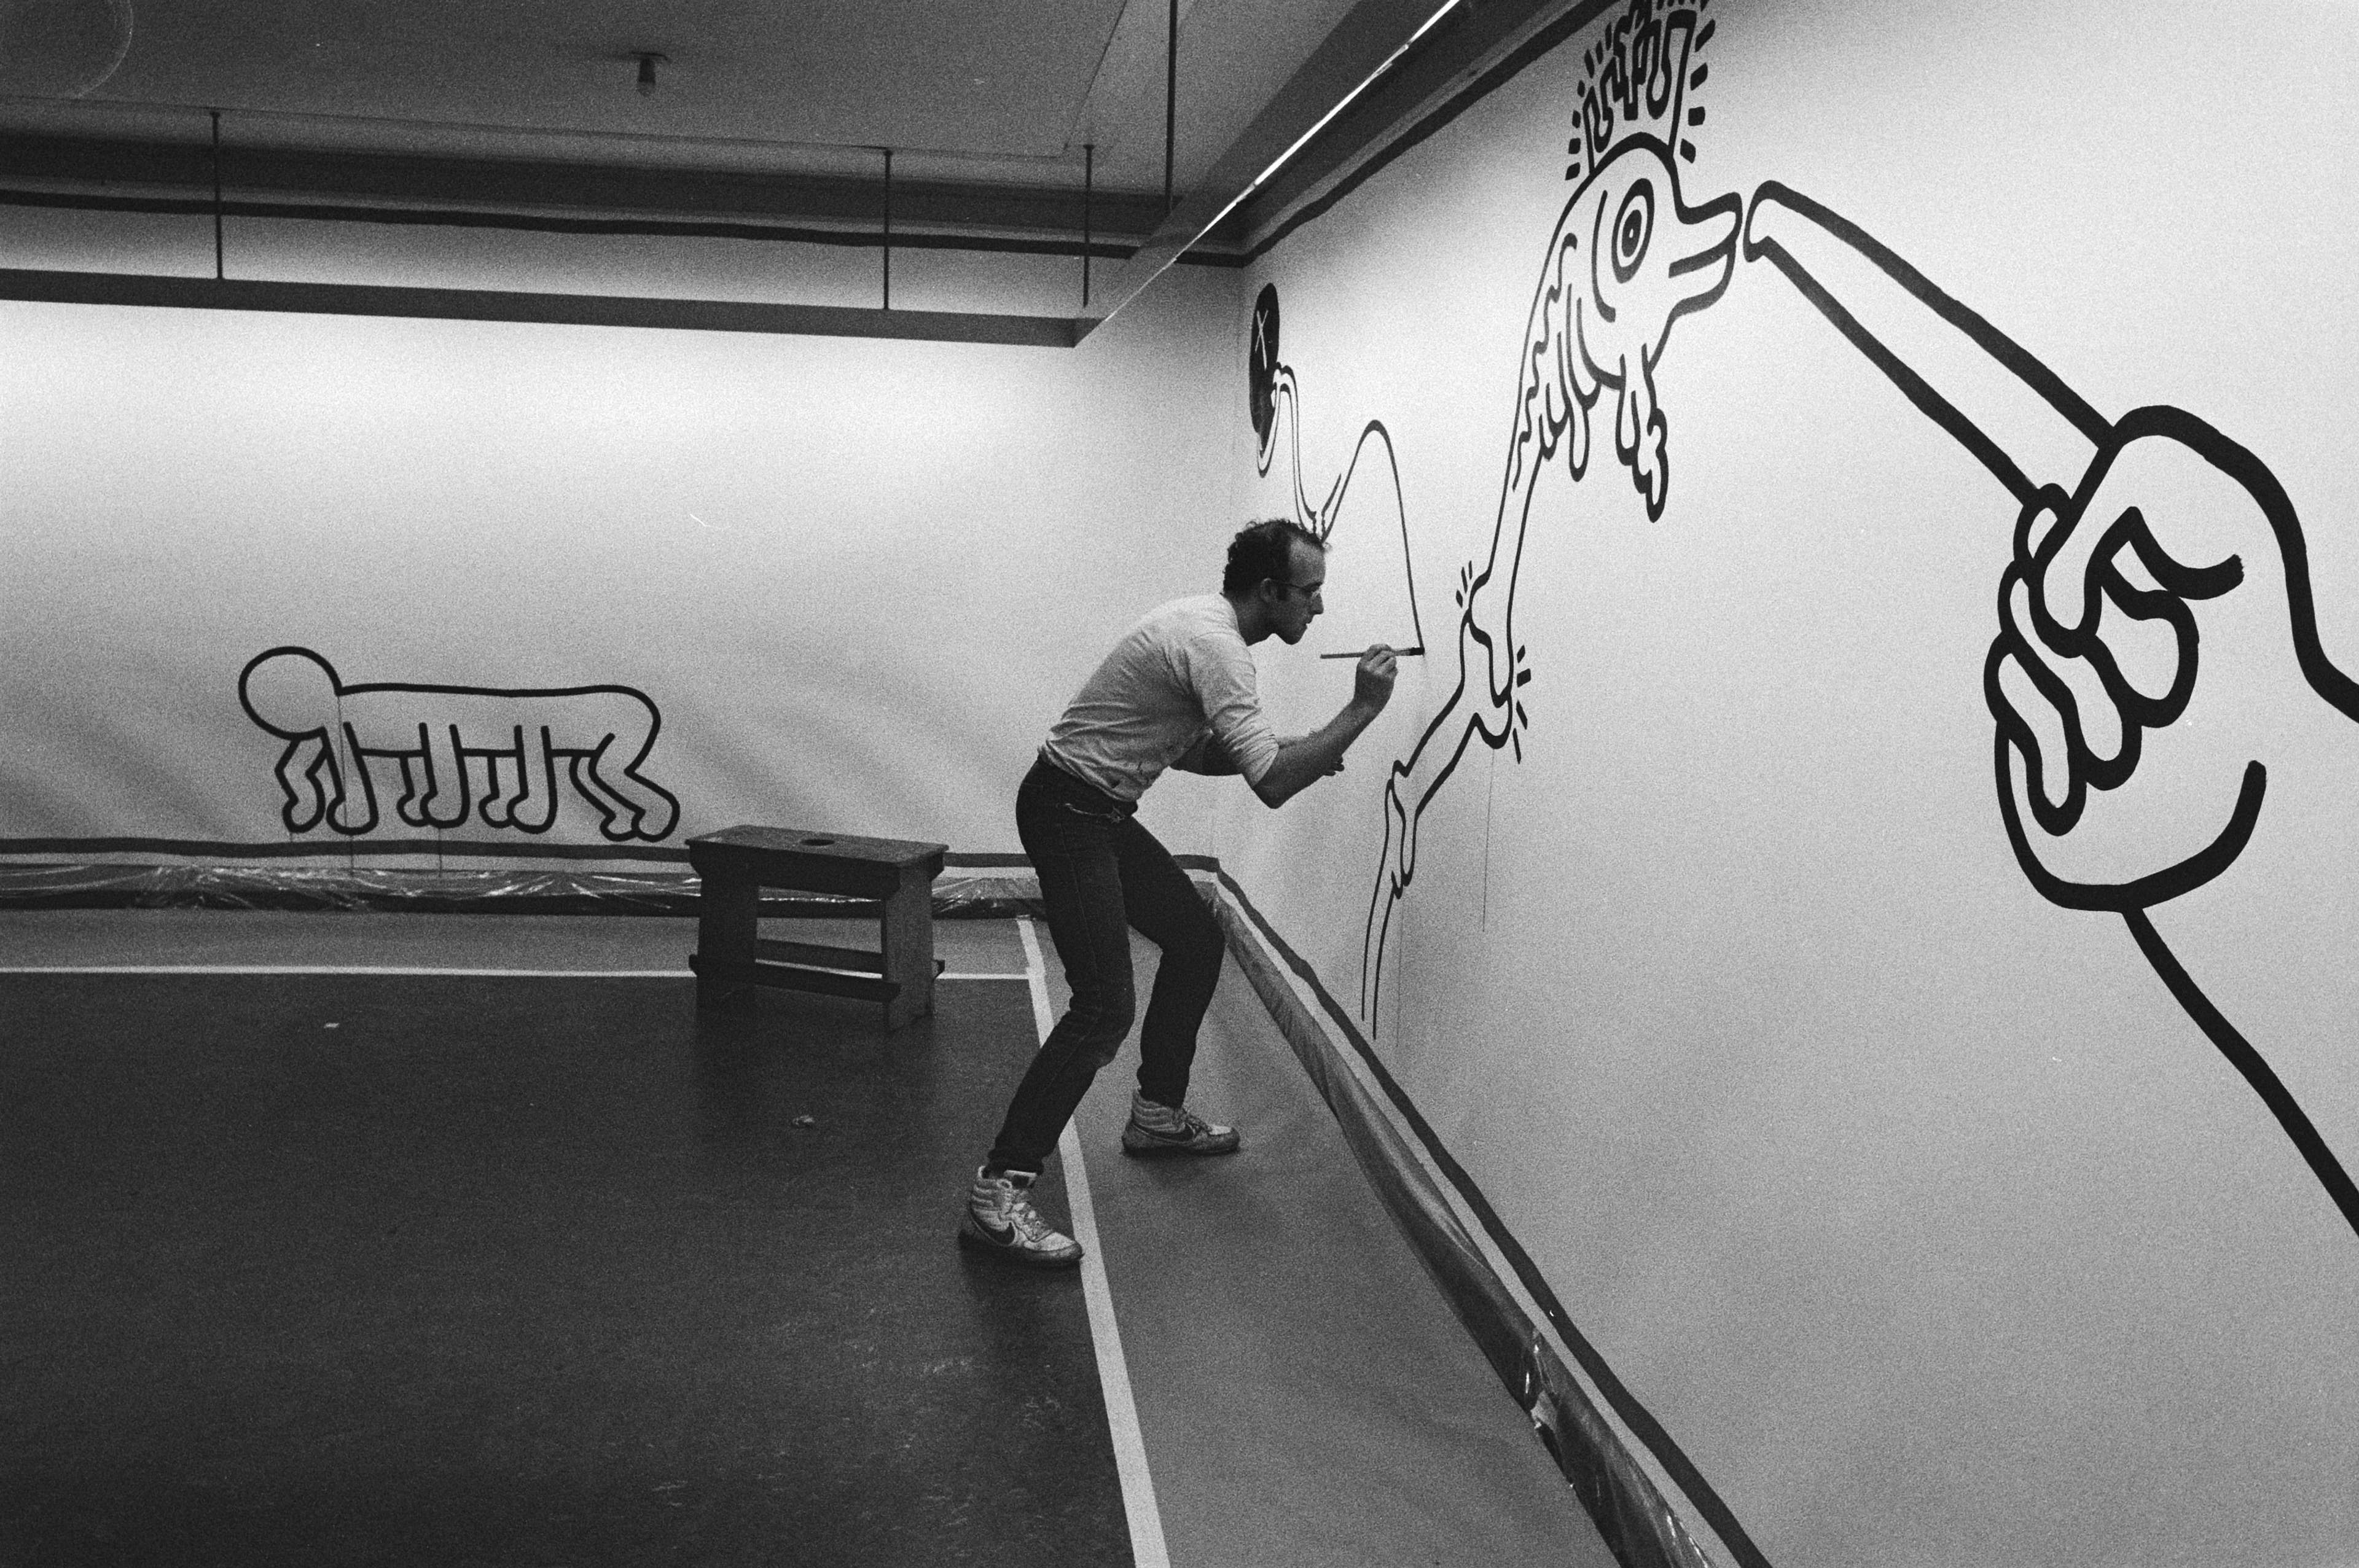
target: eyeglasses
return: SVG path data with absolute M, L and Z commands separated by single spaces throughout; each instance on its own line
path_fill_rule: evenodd
M 1301 593 L 1307 600 L 1321 600 L 1323 582 L 1310 584 L 1300 584 L 1288 581 L 1278 584 L 1283 590 Z

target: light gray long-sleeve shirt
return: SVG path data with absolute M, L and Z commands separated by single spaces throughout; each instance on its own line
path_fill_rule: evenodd
M 1210 732 L 1249 782 L 1258 782 L 1278 757 L 1279 741 L 1261 708 L 1251 653 L 1239 633 L 1234 608 L 1219 593 L 1173 600 L 1153 610 L 1126 633 L 1071 700 L 1040 750 L 1052 762 L 1121 800 L 1136 801 L 1161 773 Z

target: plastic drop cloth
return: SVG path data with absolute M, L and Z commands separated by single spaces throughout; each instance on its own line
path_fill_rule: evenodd
M 510 867 L 423 869 L 262 863 L 163 864 L 0 863 L 0 909 L 170 908 L 270 911 L 693 915 L 701 881 L 690 870 L 589 868 L 532 869 Z M 1027 870 L 952 868 L 934 881 L 933 901 L 936 917 L 987 918 L 1038 912 L 1037 888 Z M 873 903 L 832 895 L 766 890 L 761 905 L 765 917 L 853 918 L 873 913 Z
M 1240 890 L 1224 878 L 1216 907 L 1234 957 L 1340 1124 L 1348 1145 L 1470 1336 L 1516 1399 L 1619 1563 L 1629 1568 L 1716 1568 L 1634 1454 L 1626 1439 L 1612 1425 L 1506 1286 L 1376 1097 L 1350 1067 L 1338 1046 L 1281 969 L 1278 955 L 1299 964 L 1251 911 Z

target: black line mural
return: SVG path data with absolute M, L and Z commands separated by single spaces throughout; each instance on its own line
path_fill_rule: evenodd
M 1280 311 L 1275 285 L 1265 285 L 1255 300 L 1248 355 L 1249 416 L 1257 438 L 1256 472 L 1266 478 L 1277 451 L 1280 427 L 1279 405 L 1283 401 L 1291 502 L 1296 519 L 1323 542 L 1332 543 L 1353 494 L 1352 483 L 1373 444 L 1381 447 L 1386 463 L 1381 470 L 1371 469 L 1388 487 L 1389 503 L 1366 503 L 1348 507 L 1353 518 L 1353 535 L 1366 536 L 1356 519 L 1364 514 L 1387 514 L 1399 536 L 1408 620 L 1405 626 L 1386 625 L 1380 637 L 1402 654 L 1422 654 L 1423 642 L 1397 460 L 1388 429 L 1378 420 L 1369 420 L 1361 429 L 1349 461 L 1319 503 L 1310 501 L 1303 481 L 1299 427 L 1300 392 L 1295 371 L 1278 359 Z M 1349 653 L 1356 658 L 1369 641 L 1364 637 Z M 1337 628 L 1332 622 L 1325 632 L 1332 640 Z
M 2185 717 L 2197 688 L 2206 606 L 2260 603 L 2291 655 L 2281 684 L 2306 687 L 2342 720 L 2359 721 L 2359 685 L 2329 660 L 2319 634 L 2303 531 L 2286 491 L 2260 458 L 2182 408 L 2149 406 L 2109 421 L 2038 360 L 1854 224 L 1774 180 L 1756 189 L 1747 214 L 1744 256 L 1773 265 L 1917 407 L 1999 480 L 2016 506 L 2013 553 L 1998 585 L 1998 629 L 1984 669 L 1999 812 L 2019 867 L 2040 895 L 2065 908 L 2117 913 L 2170 993 L 2267 1105 L 2353 1229 L 2359 1232 L 2359 1189 L 2267 1061 L 2218 1009 L 2157 930 L 2148 911 L 2223 876 L 2244 853 L 2267 806 L 2270 751 L 2283 743 L 2277 712 L 2245 713 L 2245 733 L 2158 759 L 2156 739 Z
M 1392 911 L 1414 881 L 1419 823 L 1474 741 L 1521 756 L 1529 652 L 1515 634 L 1514 600 L 1527 524 L 1538 477 L 1560 451 L 1573 480 L 1586 474 L 1592 448 L 1591 409 L 1611 390 L 1614 454 L 1654 520 L 1661 517 L 1669 495 L 1668 422 L 1656 399 L 1653 376 L 1674 321 L 1717 300 L 1731 279 L 1742 200 L 1733 193 L 1691 208 L 1682 200 L 1674 156 L 1694 157 L 1683 132 L 1704 116 L 1685 99 L 1708 75 L 1694 53 L 1711 39 L 1708 1 L 1668 7 L 1636 0 L 1588 52 L 1568 177 L 1577 181 L 1549 242 L 1527 329 L 1504 479 L 1487 558 L 1462 568 L 1452 598 L 1459 611 L 1457 682 L 1407 757 L 1394 762 L 1385 787 L 1385 847 L 1363 936 L 1362 1014 L 1375 1016 Z
M 387 683 L 345 685 L 325 659 L 306 648 L 282 645 L 251 659 L 239 676 L 240 704 L 258 726 L 288 742 L 276 767 L 287 829 L 300 835 L 322 824 L 349 838 L 368 834 L 380 819 L 371 758 L 397 759 L 403 783 L 394 813 L 411 827 L 453 828 L 473 817 L 486 827 L 538 835 L 552 827 L 560 806 L 559 762 L 562 758 L 575 792 L 598 812 L 600 834 L 612 842 L 662 840 L 672 832 L 679 812 L 676 798 L 641 773 L 660 729 L 660 715 L 645 693 L 621 686 L 516 689 Z
M 1512 606 L 1525 525 L 1538 474 L 1560 448 L 1575 481 L 1586 472 L 1591 447 L 1590 411 L 1609 387 L 1614 394 L 1614 451 L 1653 519 L 1660 520 L 1669 490 L 1666 420 L 1654 397 L 1653 374 L 1673 320 L 1718 299 L 1731 277 L 1743 203 L 1734 193 L 1693 208 L 1681 201 L 1674 157 L 1694 157 L 1682 131 L 1704 117 L 1685 97 L 1707 74 L 1692 54 L 1712 38 L 1706 1 L 1670 6 L 1634 0 L 1584 59 L 1587 77 L 1568 177 L 1578 183 L 1555 225 L 1528 320 L 1505 478 L 1486 562 L 1462 569 L 1453 597 L 1459 609 L 1457 683 L 1407 758 L 1391 763 L 1385 786 L 1385 849 L 1364 938 L 1361 1013 L 1374 1017 L 1391 908 L 1407 892 L 1414 870 L 1417 824 L 1474 739 L 1520 756 L 1527 651 L 1516 641 Z M 1278 357 L 1279 315 L 1275 287 L 1265 287 L 1256 301 L 1248 361 L 1249 413 L 1257 439 L 1257 472 L 1268 475 L 1284 398 L 1295 513 L 1326 536 L 1371 438 L 1382 438 L 1397 507 L 1401 489 L 1389 432 L 1371 420 L 1325 502 L 1313 504 L 1301 480 L 1297 380 Z M 1554 1318 L 1605 1398 L 1745 1568 L 1768 1568 L 1766 1557 L 1675 1439 L 1619 1380 L 1560 1310 Z M 1519 1390 L 1537 1428 L 1550 1441 L 1559 1417 L 1535 1387 Z M 1425 647 L 1411 580 L 1412 627 Z M 1405 508 L 1400 518 L 1405 562 L 1409 553 Z
M 2359 684 L 2328 659 L 2319 635 L 2303 532 L 2286 492 L 2261 459 L 2184 409 L 2155 406 L 2110 420 L 2031 355 L 1857 226 L 1778 182 L 1689 206 L 1673 157 L 1693 160 L 1684 132 L 1704 117 L 1684 96 L 1707 80 L 1708 0 L 1689 5 L 1632 0 L 1587 53 L 1568 178 L 1578 181 L 1549 242 L 1526 335 L 1506 467 L 1488 557 L 1459 572 L 1458 684 L 1385 784 L 1385 849 L 1364 931 L 1361 1013 L 1375 1016 L 1392 912 L 1414 881 L 1419 823 L 1474 741 L 1521 758 L 1531 659 L 1513 623 L 1516 575 L 1537 478 L 1559 450 L 1576 481 L 1587 472 L 1591 408 L 1612 389 L 1615 457 L 1657 521 L 1669 495 L 1667 427 L 1652 379 L 1673 321 L 1722 297 L 1741 253 L 1782 275 L 1922 413 L 1999 480 L 2015 506 L 2014 550 L 1998 584 L 1999 629 L 1984 668 L 2000 818 L 2022 871 L 2039 895 L 2065 908 L 2114 912 L 2173 997 L 2264 1101 L 2354 1231 L 2359 1231 L 2359 1191 L 2291 1092 L 2162 937 L 2148 912 L 2224 875 L 2245 851 L 2267 806 L 2275 709 L 2242 715 L 2248 738 L 2228 757 L 2212 725 L 2199 753 L 2187 737 L 2206 618 L 2258 605 L 2288 643 L 2287 685 L 2306 687 L 2339 721 L 2359 721 Z M 1266 469 L 1277 392 L 1292 386 L 1275 357 L 1275 296 L 1270 296 L 1269 382 L 1256 379 L 1254 416 Z

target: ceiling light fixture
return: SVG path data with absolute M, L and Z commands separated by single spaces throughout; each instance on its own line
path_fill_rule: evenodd
M 1257 190 L 1353 103 L 1389 71 L 1424 36 L 1456 8 L 1462 0 L 1446 0 L 1416 31 L 1266 168 L 1204 227 L 1207 232 Z
M 1082 339 L 1111 318 L 1260 189 L 1361 96 L 1395 69 L 1433 29 L 1462 5 L 1471 13 L 1475 0 L 1442 0 L 1417 27 L 1324 113 L 1204 221 L 1187 214 L 1185 209 L 1169 214 L 1153 235 L 1135 251 L 1106 303 L 1100 308 L 1086 307 L 1075 324 Z M 1264 111 L 1264 120 L 1276 116 L 1277 106 Z M 1321 52 L 1337 41 L 1332 35 Z

